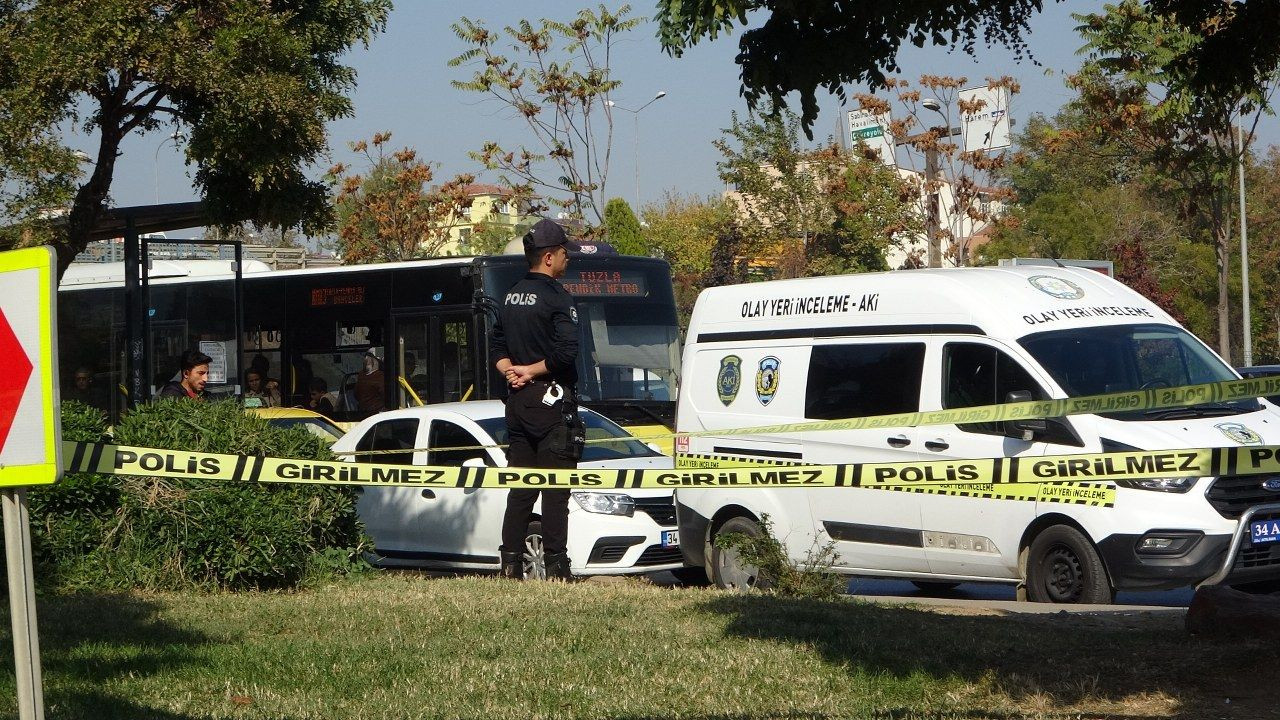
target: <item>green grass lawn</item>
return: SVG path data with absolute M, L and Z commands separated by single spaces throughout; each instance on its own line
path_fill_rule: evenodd
M 936 610 L 842 602 L 826 604 L 703 590 L 660 588 L 636 581 L 570 585 L 504 583 L 483 577 L 441 579 L 379 573 L 314 590 L 288 594 L 102 594 L 42 595 L 39 608 L 47 718 L 541 718 L 562 717 L 745 719 L 846 718 L 1000 718 L 1273 717 L 1280 693 L 1273 646 L 1258 641 L 1199 640 L 1182 631 L 1180 615 L 1110 617 L 958 615 Z M 9 621 L 5 617 L 0 712 L 16 715 Z

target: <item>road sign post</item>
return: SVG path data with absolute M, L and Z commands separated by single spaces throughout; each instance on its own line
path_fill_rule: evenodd
M 19 720 L 42 720 L 43 699 L 26 486 L 55 483 L 61 473 L 61 443 L 56 344 L 56 260 L 52 248 L 42 247 L 0 253 L 0 493 L 3 511 Z

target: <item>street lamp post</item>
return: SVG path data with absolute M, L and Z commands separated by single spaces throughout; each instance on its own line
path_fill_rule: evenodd
M 158 198 L 159 193 L 158 155 L 161 148 L 171 140 L 176 148 L 179 141 L 186 138 L 179 130 L 175 130 L 172 134 L 168 136 L 159 143 L 154 154 L 153 167 L 153 172 L 155 179 L 155 204 L 159 204 Z
M 1253 360 L 1251 329 L 1251 304 L 1250 297 L 1248 243 L 1245 189 L 1245 151 L 1243 121 L 1237 129 L 1239 141 L 1238 173 L 1239 177 L 1239 214 L 1242 276 L 1243 314 L 1243 362 L 1245 366 L 1252 366 Z
M 622 106 L 611 100 L 606 101 L 609 107 L 626 111 L 633 114 L 634 124 L 633 140 L 635 163 L 635 182 L 636 186 L 634 211 L 639 214 L 640 208 L 640 166 L 639 143 L 639 117 L 641 112 L 651 104 L 666 96 L 665 91 L 658 91 L 653 98 L 637 109 L 633 109 Z

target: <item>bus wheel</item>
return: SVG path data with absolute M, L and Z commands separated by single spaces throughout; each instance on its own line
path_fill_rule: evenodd
M 957 588 L 960 584 L 959 582 L 929 581 L 913 581 L 910 582 L 917 588 L 925 593 L 938 594 L 945 594 Z
M 524 543 L 524 579 L 546 580 L 546 573 L 545 554 L 540 521 L 534 521 L 529 524 Z
M 726 521 L 717 531 L 712 543 L 712 575 L 711 579 L 718 588 L 745 592 L 755 589 L 764 589 L 768 587 L 768 583 L 760 577 L 759 568 L 743 562 L 737 550 L 720 548 L 715 541 L 719 536 L 732 533 L 738 533 L 754 538 L 763 536 L 763 531 L 757 522 L 746 516 L 737 516 Z
M 1054 525 L 1041 532 L 1032 543 L 1028 551 L 1026 584 L 1028 598 L 1034 602 L 1086 604 L 1110 604 L 1113 600 L 1113 592 L 1103 564 L 1097 552 L 1087 538 L 1074 528 L 1066 525 Z

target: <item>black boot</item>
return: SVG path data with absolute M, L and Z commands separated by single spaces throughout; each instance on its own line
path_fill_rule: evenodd
M 572 582 L 573 578 L 570 568 L 570 559 L 566 552 L 550 553 L 545 555 L 545 559 L 546 579 L 550 581 Z
M 501 561 L 501 568 L 500 577 L 505 579 L 524 580 L 524 557 L 522 552 L 514 552 L 500 551 Z

